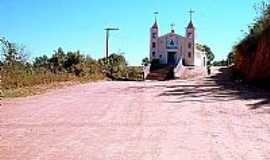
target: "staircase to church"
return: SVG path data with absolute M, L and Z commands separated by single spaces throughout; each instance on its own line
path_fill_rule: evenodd
M 167 65 L 163 65 L 158 67 L 153 67 L 150 69 L 150 73 L 148 75 L 146 79 L 149 80 L 165 81 L 166 80 L 173 79 L 174 77 L 174 66 Z

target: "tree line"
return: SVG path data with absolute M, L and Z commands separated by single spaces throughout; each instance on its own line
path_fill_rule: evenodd
M 142 71 L 142 67 L 133 67 L 129 66 L 123 54 L 112 54 L 107 58 L 97 59 L 99 60 L 94 59 L 89 56 L 78 51 L 71 51 L 65 52 L 61 47 L 55 50 L 51 56 L 44 55 L 35 58 L 31 62 L 27 57 L 24 47 L 14 43 L 10 42 L 4 38 L 0 38 L 1 52 L 0 67 L 1 85 L 1 89 L 5 91 L 6 90 L 19 88 L 26 87 L 30 87 L 35 85 L 55 83 L 54 82 L 72 81 L 74 80 L 79 81 L 100 80 L 104 79 L 119 80 L 142 80 L 143 76 Z

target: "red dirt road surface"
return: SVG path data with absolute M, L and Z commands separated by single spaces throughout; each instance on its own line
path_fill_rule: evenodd
M 246 96 L 254 93 L 246 92 L 241 97 L 236 89 L 227 89 L 212 78 L 185 81 L 181 80 L 162 82 L 101 82 L 72 86 L 47 93 L 43 95 L 2 101 L 0 108 L 0 160 L 7 160 L 270 160 L 270 118 L 269 105 L 257 106 L 263 100 Z

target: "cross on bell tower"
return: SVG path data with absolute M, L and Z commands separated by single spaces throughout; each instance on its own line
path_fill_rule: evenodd
M 189 13 L 190 17 L 190 21 L 186 29 L 186 37 L 188 41 L 188 48 L 187 55 L 187 59 L 186 59 L 189 63 L 190 64 L 194 65 L 195 63 L 194 59 L 195 55 L 195 28 L 192 21 L 193 15 L 196 12 L 191 9 L 190 9 Z
M 160 13 L 156 11 L 155 13 L 154 11 L 155 18 L 155 22 L 157 22 L 157 15 Z
M 157 15 L 160 13 L 158 12 L 154 12 L 155 17 L 155 21 L 153 25 L 150 30 L 150 59 L 151 61 L 156 58 L 157 54 L 158 43 L 157 43 L 159 35 L 159 29 L 157 21 Z
M 173 23 L 169 26 L 171 26 L 171 32 L 174 33 L 175 31 L 175 24 Z
M 190 21 L 192 21 L 193 15 L 195 12 L 194 10 L 190 9 L 189 13 L 190 15 Z

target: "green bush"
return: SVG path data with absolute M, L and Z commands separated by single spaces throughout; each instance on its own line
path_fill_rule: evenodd
M 98 60 L 93 59 L 90 57 L 80 53 L 80 51 L 64 53 L 66 52 L 61 48 L 56 49 L 50 58 L 45 55 L 35 58 L 32 63 L 26 60 L 24 54 L 24 49 L 15 44 L 11 43 L 4 39 L 0 39 L 0 44 L 2 44 L 3 58 L 0 62 L 1 89 L 7 91 L 15 89 L 26 88 L 35 86 L 40 85 L 44 85 L 51 84 L 57 82 L 76 81 L 80 81 L 99 80 L 109 78 L 115 80 L 141 80 L 141 76 L 143 75 L 141 67 L 128 67 L 126 59 L 123 55 L 113 54 L 109 57 Z
M 265 2 L 263 2 L 256 6 L 257 13 L 259 13 L 259 17 L 255 18 L 253 23 L 249 26 L 249 30 L 246 34 L 246 35 L 238 44 L 233 47 L 233 49 L 232 53 L 228 56 L 229 62 L 230 64 L 234 64 L 234 69 L 235 77 L 240 77 L 244 79 L 249 79 L 249 81 L 252 79 L 259 79 L 263 77 L 266 78 L 263 74 L 266 75 L 266 74 L 265 70 L 269 70 L 267 69 L 261 69 L 266 66 L 267 67 L 268 62 L 264 62 L 266 64 L 260 64 L 264 67 L 260 68 L 256 67 L 254 69 L 255 60 L 262 56 L 266 56 L 267 58 L 267 51 L 258 51 L 259 46 L 259 42 L 262 38 L 263 37 L 267 36 L 270 38 L 269 33 L 268 35 L 270 28 L 270 4 Z M 265 48 L 267 48 L 267 43 L 269 43 L 265 41 Z
M 115 54 L 113 54 L 108 57 L 109 58 L 104 58 L 99 60 L 99 63 L 103 70 L 103 73 L 107 75 L 106 76 L 114 80 L 116 80 L 127 79 L 128 71 L 127 66 L 128 66 L 124 56 Z
M 143 77 L 144 79 L 143 75 L 144 74 L 143 72 L 143 68 L 141 67 L 137 67 L 133 66 L 135 67 L 128 67 L 128 80 L 136 81 L 140 81 L 144 80 Z

